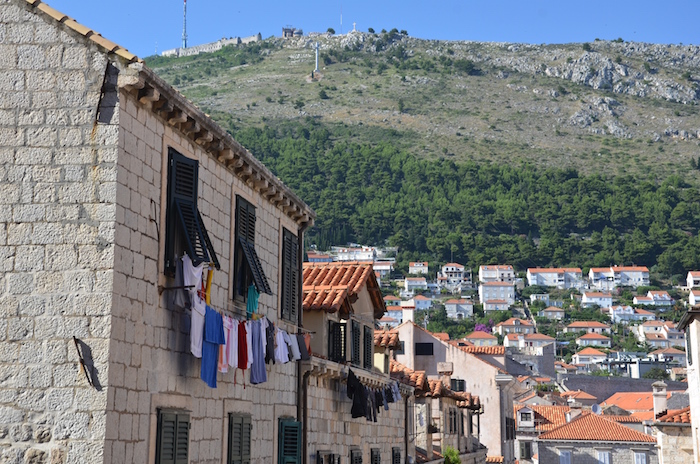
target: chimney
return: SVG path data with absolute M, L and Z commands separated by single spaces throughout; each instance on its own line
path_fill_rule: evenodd
M 652 384 L 653 392 L 653 403 L 654 417 L 657 418 L 661 414 L 667 411 L 667 385 L 662 381 L 657 381 Z
M 414 308 L 412 308 L 404 307 L 402 311 L 402 321 L 404 322 L 409 321 L 414 322 Z
M 437 362 L 437 368 L 438 374 L 441 378 L 441 381 L 446 388 L 451 388 L 451 376 L 453 372 L 453 362 Z

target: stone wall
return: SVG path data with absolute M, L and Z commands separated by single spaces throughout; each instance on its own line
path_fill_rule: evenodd
M 681 464 L 693 462 L 693 448 L 692 431 L 690 425 L 684 426 L 674 424 L 665 426 L 655 426 L 660 456 L 659 459 L 660 464 Z
M 93 44 L 88 47 L 78 35 L 39 12 L 31 12 L 25 1 L 0 1 L 0 199 L 0 463 L 102 463 L 109 372 L 108 357 L 113 268 L 118 111 L 98 112 L 98 106 L 110 107 L 110 92 L 100 99 L 104 76 L 114 84 L 113 72 L 106 72 L 108 57 Z M 73 337 L 77 337 L 94 364 L 92 375 L 96 388 L 90 387 L 80 367 Z
M 258 34 L 244 38 L 236 37 L 228 38 L 230 39 L 223 38 L 215 42 L 208 43 L 185 48 L 178 48 L 166 50 L 161 53 L 162 56 L 173 57 L 193 56 L 202 53 L 209 53 L 217 51 L 228 45 L 247 44 L 263 40 L 259 32 Z
M 541 440 L 538 446 L 538 462 L 543 463 L 559 463 L 559 446 L 572 452 L 571 463 L 594 463 L 598 462 L 597 455 L 598 450 L 605 450 L 611 452 L 610 462 L 617 464 L 636 464 L 635 461 L 634 451 L 645 451 L 647 456 L 646 461 L 647 464 L 658 464 L 656 444 L 652 443 L 641 444 L 631 443 L 621 443 L 613 444 L 609 442 L 603 442 L 590 444 L 581 441 L 571 442 L 573 441 L 559 443 L 551 440 Z
M 135 456 L 155 456 L 156 411 L 159 406 L 190 410 L 190 461 L 202 464 L 218 464 L 226 459 L 227 413 L 243 413 L 252 415 L 252 463 L 270 463 L 277 454 L 277 422 L 280 417 L 296 417 L 297 379 L 295 363 L 268 366 L 268 383 L 249 385 L 247 372 L 219 374 L 218 389 L 208 388 L 200 379 L 200 361 L 189 353 L 189 314 L 171 304 L 171 292 L 158 293 L 158 285 L 173 286 L 175 282 L 163 274 L 164 265 L 165 211 L 164 204 L 167 185 L 167 149 L 171 147 L 199 161 L 199 188 L 198 207 L 220 262 L 221 270 L 215 271 L 211 296 L 212 307 L 235 314 L 244 314 L 244 305 L 232 302 L 233 221 L 236 194 L 242 195 L 256 207 L 256 248 L 273 293 L 260 295 L 258 311 L 276 323 L 278 315 L 282 226 L 297 234 L 297 227 L 291 220 L 198 146 L 167 124 L 129 94 L 121 92 L 120 99 L 121 124 L 116 195 L 114 294 L 107 417 L 110 424 L 106 437 L 105 463 L 131 462 Z M 281 328 L 295 332 L 295 328 L 280 321 Z
M 652 392 L 651 384 L 657 381 L 652 379 L 636 379 L 624 377 L 606 377 L 566 374 L 558 374 L 559 382 L 565 385 L 568 390 L 582 390 L 596 397 L 598 402 L 602 402 L 617 392 Z M 666 381 L 668 391 L 684 391 L 688 389 L 688 384 L 683 382 Z
M 370 422 L 363 418 L 351 418 L 352 400 L 348 398 L 346 385 L 339 380 L 311 376 L 308 380 L 308 419 L 307 456 L 310 464 L 315 464 L 317 451 L 328 451 L 342 456 L 342 462 L 349 462 L 350 449 L 361 449 L 364 462 L 370 462 L 370 449 L 379 449 L 381 453 L 381 462 L 391 462 L 392 447 L 399 447 L 401 451 L 401 462 L 406 462 L 405 434 L 407 430 L 405 418 L 405 398 L 401 398 L 398 402 L 390 403 L 388 412 L 383 409 L 377 416 L 377 423 Z M 409 456 L 415 456 L 415 439 L 413 428 L 409 423 Z M 413 410 L 413 398 L 409 398 L 409 410 Z

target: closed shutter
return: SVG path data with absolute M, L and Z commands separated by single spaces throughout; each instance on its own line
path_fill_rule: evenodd
M 228 464 L 249 464 L 251 459 L 251 431 L 252 425 L 250 416 L 234 414 L 229 414 L 228 459 Z
M 363 363 L 363 367 L 368 370 L 371 370 L 373 366 L 373 349 L 374 339 L 372 327 L 364 326 L 364 350 L 363 357 L 364 355 Z
M 401 464 L 401 453 L 399 448 L 395 447 L 393 448 L 392 449 L 392 460 L 391 464 Z
M 370 460 L 371 464 L 381 464 L 381 454 L 379 449 L 371 449 L 371 451 Z
M 298 238 L 287 229 L 283 229 L 283 240 L 282 297 L 281 301 L 282 309 L 282 318 L 293 322 L 297 321 L 298 314 L 297 310 L 298 300 L 299 271 L 298 250 Z
M 350 457 L 350 464 L 362 464 L 362 454 L 360 450 L 351 450 Z
M 156 464 L 188 464 L 189 436 L 189 415 L 185 413 L 168 412 L 159 412 L 158 419 L 157 441 L 156 452 Z
M 359 367 L 361 363 L 361 354 L 360 350 L 361 342 L 361 335 L 360 326 L 359 322 L 353 320 L 351 326 L 352 348 L 352 352 L 351 354 L 352 358 L 351 363 Z
M 279 453 L 278 464 L 301 464 L 301 426 L 300 422 L 280 419 L 279 424 L 279 440 L 278 447 Z
M 330 360 L 336 362 L 345 362 L 346 358 L 345 353 L 345 325 L 337 322 L 329 321 L 329 342 L 328 351 Z

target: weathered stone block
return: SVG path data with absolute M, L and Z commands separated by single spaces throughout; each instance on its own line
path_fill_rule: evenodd
M 58 138 L 58 129 L 46 126 L 41 127 L 31 127 L 26 129 L 26 145 L 29 147 L 53 147 L 56 145 Z
M 23 272 L 28 271 L 39 271 L 43 270 L 44 262 L 44 248 L 41 246 L 17 246 L 15 254 L 15 270 Z
M 27 294 L 31 293 L 34 289 L 34 276 L 29 273 L 15 273 L 7 275 L 7 290 L 9 294 L 18 295 L 23 294 Z
M 33 244 L 61 244 L 64 240 L 64 229 L 62 225 L 57 223 L 40 223 L 34 225 L 33 229 L 32 240 Z
M 80 46 L 81 47 L 65 47 L 63 54 L 62 67 L 65 69 L 69 69 L 82 70 L 88 67 L 87 59 L 87 52 L 84 47 Z
M 18 63 L 18 69 L 36 70 L 43 69 L 46 67 L 46 55 L 43 47 L 35 45 L 22 45 L 17 47 Z

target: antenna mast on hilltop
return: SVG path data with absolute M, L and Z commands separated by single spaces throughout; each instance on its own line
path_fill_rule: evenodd
M 187 0 L 184 0 L 183 15 L 183 22 L 182 43 L 182 48 L 187 48 L 187 42 L 186 23 L 186 10 L 187 12 L 186 4 Z

